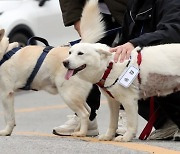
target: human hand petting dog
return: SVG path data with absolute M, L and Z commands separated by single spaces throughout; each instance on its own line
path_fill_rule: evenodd
M 122 45 L 116 46 L 118 47 L 112 48 L 111 47 L 110 52 L 116 52 L 114 58 L 114 62 L 117 63 L 118 61 L 118 60 L 122 63 L 125 59 L 129 59 L 132 51 L 134 48 L 133 44 L 129 42 L 126 43 Z

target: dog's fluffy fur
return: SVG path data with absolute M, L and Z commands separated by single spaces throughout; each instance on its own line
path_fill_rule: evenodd
M 122 63 L 118 62 L 113 64 L 113 67 L 110 73 L 105 82 L 105 86 L 111 86 L 107 89 L 115 98 L 110 97 L 106 92 L 102 90 L 107 97 L 109 103 L 110 111 L 110 120 L 109 127 L 105 135 L 99 137 L 100 140 L 111 140 L 115 137 L 115 133 L 118 126 L 119 107 L 120 103 L 122 104 L 125 109 L 127 116 L 127 130 L 123 136 L 119 136 L 115 138 L 115 141 L 130 141 L 135 135 L 137 130 L 138 118 L 138 108 L 137 103 L 139 99 L 154 96 L 165 96 L 169 94 L 174 92 L 174 90 L 179 91 L 180 89 L 180 73 L 179 69 L 180 65 L 179 63 L 180 55 L 180 44 L 165 44 L 163 45 L 144 47 L 141 52 L 142 54 L 142 61 L 139 67 L 137 63 L 137 58 L 139 47 L 135 48 L 132 52 L 130 61 L 129 66 L 134 66 L 140 69 L 140 73 L 141 83 L 139 83 L 138 78 L 135 79 L 128 89 L 122 86 L 117 82 L 113 85 L 115 81 L 122 73 L 126 68 L 126 66 L 129 61 L 130 60 L 126 60 Z M 80 66 L 84 66 L 82 70 L 77 73 L 80 78 L 91 83 L 95 83 L 99 82 L 103 75 L 109 64 L 113 59 L 114 54 L 109 53 L 109 47 L 103 44 L 95 43 L 96 44 L 84 43 L 80 43 L 73 46 L 70 50 L 70 55 L 64 62 L 67 69 L 72 71 Z
M 68 56 L 69 47 L 55 47 L 49 52 L 44 61 L 31 86 L 31 89 L 44 90 L 52 94 L 60 94 L 64 100 L 67 105 L 78 115 L 81 121 L 80 126 L 72 135 L 77 136 L 86 136 L 87 130 L 88 129 L 89 111 L 88 107 L 85 102 L 88 94 L 93 84 L 91 84 L 82 80 L 75 76 L 71 80 L 67 81 L 64 77 L 66 73 L 66 70 L 61 62 Z M 0 66 L 0 96 L 2 100 L 6 125 L 5 129 L 1 130 L 0 132 L 0 136 L 11 135 L 12 132 L 15 125 L 14 100 L 14 93 L 25 85 L 38 59 L 44 48 L 45 47 L 34 45 L 36 46 L 27 46 L 21 49 L 7 61 Z M 105 34 L 102 34 L 104 28 L 104 24 L 105 23 L 101 22 L 102 17 L 99 12 L 97 3 L 97 0 L 91 0 L 86 5 L 82 15 L 81 22 L 81 28 L 82 42 L 95 42 L 99 40 Z M 2 59 L 3 55 L 11 49 L 18 46 L 18 43 L 9 44 L 8 38 L 4 34 L 3 28 L 0 32 L 0 59 Z M 97 24 L 99 27 L 94 26 Z M 89 34 L 94 34 L 90 36 Z M 99 21 L 101 24 L 99 25 Z

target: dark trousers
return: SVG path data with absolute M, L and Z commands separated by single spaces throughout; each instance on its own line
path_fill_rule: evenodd
M 164 97 L 154 97 L 155 106 L 155 110 L 159 109 L 158 110 L 158 116 L 156 120 L 154 125 L 155 129 L 157 129 L 161 128 L 168 119 L 172 120 L 180 129 L 180 92 L 175 92 L 177 93 L 174 93 Z M 144 119 L 148 121 L 149 117 L 150 107 L 150 99 L 145 99 L 147 100 L 139 100 L 138 105 L 138 109 L 139 115 L 141 115 Z

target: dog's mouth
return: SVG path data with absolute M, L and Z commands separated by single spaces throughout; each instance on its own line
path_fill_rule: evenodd
M 80 71 L 81 71 L 86 68 L 86 64 L 84 64 L 79 67 L 75 69 L 68 69 L 66 74 L 65 77 L 66 80 L 69 80 L 70 78 L 71 77 Z

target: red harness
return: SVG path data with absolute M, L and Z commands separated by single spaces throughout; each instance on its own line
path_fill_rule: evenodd
M 138 51 L 137 62 L 137 63 L 139 67 L 142 61 L 142 58 L 141 51 Z M 140 73 L 139 72 L 138 77 L 139 83 L 141 83 Z
M 105 72 L 104 73 L 104 74 L 101 80 L 97 83 L 95 83 L 110 95 L 108 96 L 112 96 L 110 97 L 114 98 L 112 94 L 107 90 L 108 89 L 104 87 L 104 84 L 107 78 L 111 71 L 113 66 L 113 62 L 110 62 Z
M 96 84 L 105 91 L 110 95 L 108 96 L 112 96 L 110 97 L 114 98 L 112 94 L 108 91 L 106 87 L 104 87 L 104 84 L 107 78 L 110 73 L 112 68 L 113 68 L 113 62 L 110 62 L 106 70 L 103 75 L 102 79 L 97 83 Z M 137 57 L 137 61 L 138 65 L 140 65 L 142 60 L 141 55 L 141 53 L 139 52 Z M 141 82 L 140 78 L 140 74 L 138 74 L 138 76 L 139 84 Z M 129 63 L 129 61 L 127 65 L 128 67 Z M 116 83 L 117 79 L 116 81 L 113 83 Z
M 149 120 L 139 137 L 139 139 L 144 140 L 146 140 L 148 136 L 149 136 L 151 132 L 155 121 L 156 121 L 158 114 L 158 112 L 156 111 L 154 111 L 154 97 L 151 97 L 150 100 L 150 111 Z M 101 80 L 97 83 L 96 84 L 109 94 L 112 98 L 114 98 L 112 94 L 108 91 L 106 87 L 104 87 L 104 84 L 107 78 L 110 73 L 113 66 L 113 64 L 114 63 L 110 62 Z M 137 59 L 137 63 L 139 67 L 142 61 L 142 58 L 141 51 L 138 51 Z M 140 72 L 138 75 L 138 79 L 139 83 L 141 83 Z

